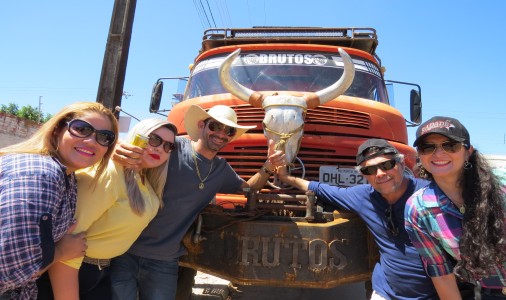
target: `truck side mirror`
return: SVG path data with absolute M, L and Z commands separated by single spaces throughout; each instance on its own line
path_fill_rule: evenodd
M 422 119 L 421 113 L 422 109 L 422 105 L 420 93 L 416 90 L 412 89 L 410 93 L 410 118 L 412 122 L 419 124 L 421 123 Z
M 153 87 L 151 97 L 150 107 L 149 109 L 150 113 L 155 113 L 159 111 L 163 90 L 163 81 L 158 80 Z

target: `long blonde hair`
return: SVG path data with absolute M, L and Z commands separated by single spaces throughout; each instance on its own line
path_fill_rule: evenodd
M 58 141 L 59 133 L 66 128 L 68 122 L 87 113 L 97 113 L 107 117 L 110 121 L 112 126 L 112 130 L 116 135 L 116 139 L 113 144 L 109 146 L 104 156 L 101 160 L 97 167 L 97 174 L 96 179 L 100 176 L 107 166 L 110 157 L 113 151 L 117 140 L 118 132 L 118 123 L 113 113 L 107 108 L 100 103 L 92 102 L 77 102 L 66 106 L 59 111 L 28 139 L 22 142 L 0 149 L 0 156 L 12 153 L 24 153 L 45 155 L 60 158 L 58 151 L 59 139 Z
M 133 211 L 138 215 L 141 215 L 145 210 L 145 203 L 135 178 L 137 172 L 132 169 L 126 168 L 124 173 L 128 194 L 130 206 Z M 137 134 L 141 134 L 147 136 L 159 128 L 164 127 L 173 132 L 176 137 L 177 133 L 177 129 L 176 126 L 169 122 L 162 119 L 154 118 L 150 118 L 142 121 L 135 125 L 130 131 L 127 136 L 127 141 L 131 142 Z M 158 167 L 140 170 L 144 173 L 146 179 L 150 184 L 155 192 L 160 202 L 160 207 L 163 207 L 163 201 L 161 201 L 167 177 L 168 167 L 168 160 Z

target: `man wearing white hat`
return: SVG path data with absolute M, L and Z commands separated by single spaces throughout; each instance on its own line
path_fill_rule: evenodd
M 184 121 L 185 129 L 192 140 L 182 137 L 176 137 L 176 149 L 171 154 L 167 179 L 163 196 L 163 207 L 126 254 L 114 259 L 111 263 L 111 276 L 113 299 L 135 299 L 138 291 L 140 300 L 147 299 L 175 299 L 178 274 L 178 259 L 187 252 L 181 242 L 185 234 L 197 216 L 218 193 L 238 193 L 243 188 L 261 189 L 277 166 L 285 165 L 285 155 L 280 151 L 274 151 L 274 141 L 269 141 L 268 159 L 260 170 L 246 182 L 238 176 L 226 160 L 217 156 L 219 150 L 255 126 L 242 126 L 237 123 L 237 116 L 232 108 L 222 105 L 213 106 L 208 112 L 193 104 L 185 115 Z M 116 149 L 113 159 L 122 164 L 134 165 L 137 159 L 142 153 L 142 149 L 124 144 Z

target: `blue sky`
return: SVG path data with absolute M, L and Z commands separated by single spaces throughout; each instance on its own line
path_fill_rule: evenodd
M 188 76 L 188 68 L 199 51 L 203 30 L 209 26 L 194 5 L 201 3 L 211 6 L 215 27 L 287 26 L 370 27 L 376 28 L 379 39 L 378 54 L 386 68 L 385 79 L 417 83 L 422 86 L 423 115 L 424 121 L 435 115 L 445 115 L 457 118 L 470 130 L 472 144 L 485 154 L 506 154 L 505 95 L 503 89 L 506 85 L 506 38 L 504 37 L 506 2 L 501 0 L 479 1 L 409 1 L 405 0 L 365 1 L 315 0 L 310 1 L 244 0 L 178 0 L 139 0 L 137 5 L 124 89 L 130 96 L 122 101 L 122 108 L 140 118 L 153 117 L 148 111 L 151 89 L 158 77 Z M 79 1 L 59 0 L 46 1 L 2 0 L 0 4 L 0 104 L 14 103 L 37 107 L 41 95 L 43 113 L 54 113 L 67 104 L 77 101 L 95 101 L 114 1 L 98 0 Z M 408 97 L 396 93 L 396 106 L 402 113 L 408 114 Z M 414 141 L 415 127 L 409 130 L 410 144 Z

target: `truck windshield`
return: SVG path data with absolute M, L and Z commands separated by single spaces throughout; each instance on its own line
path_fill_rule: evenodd
M 234 63 L 231 70 L 232 76 L 236 81 L 254 91 L 279 91 L 316 92 L 329 86 L 339 79 L 343 71 L 343 63 L 341 57 L 336 54 L 322 53 L 256 52 L 242 54 Z M 380 102 L 388 103 L 385 87 L 378 66 L 374 63 L 361 57 L 353 56 L 356 71 L 354 81 L 345 95 L 363 98 Z M 208 57 L 201 61 L 194 67 L 184 99 L 217 94 L 226 93 L 218 78 L 218 69 L 226 55 Z

